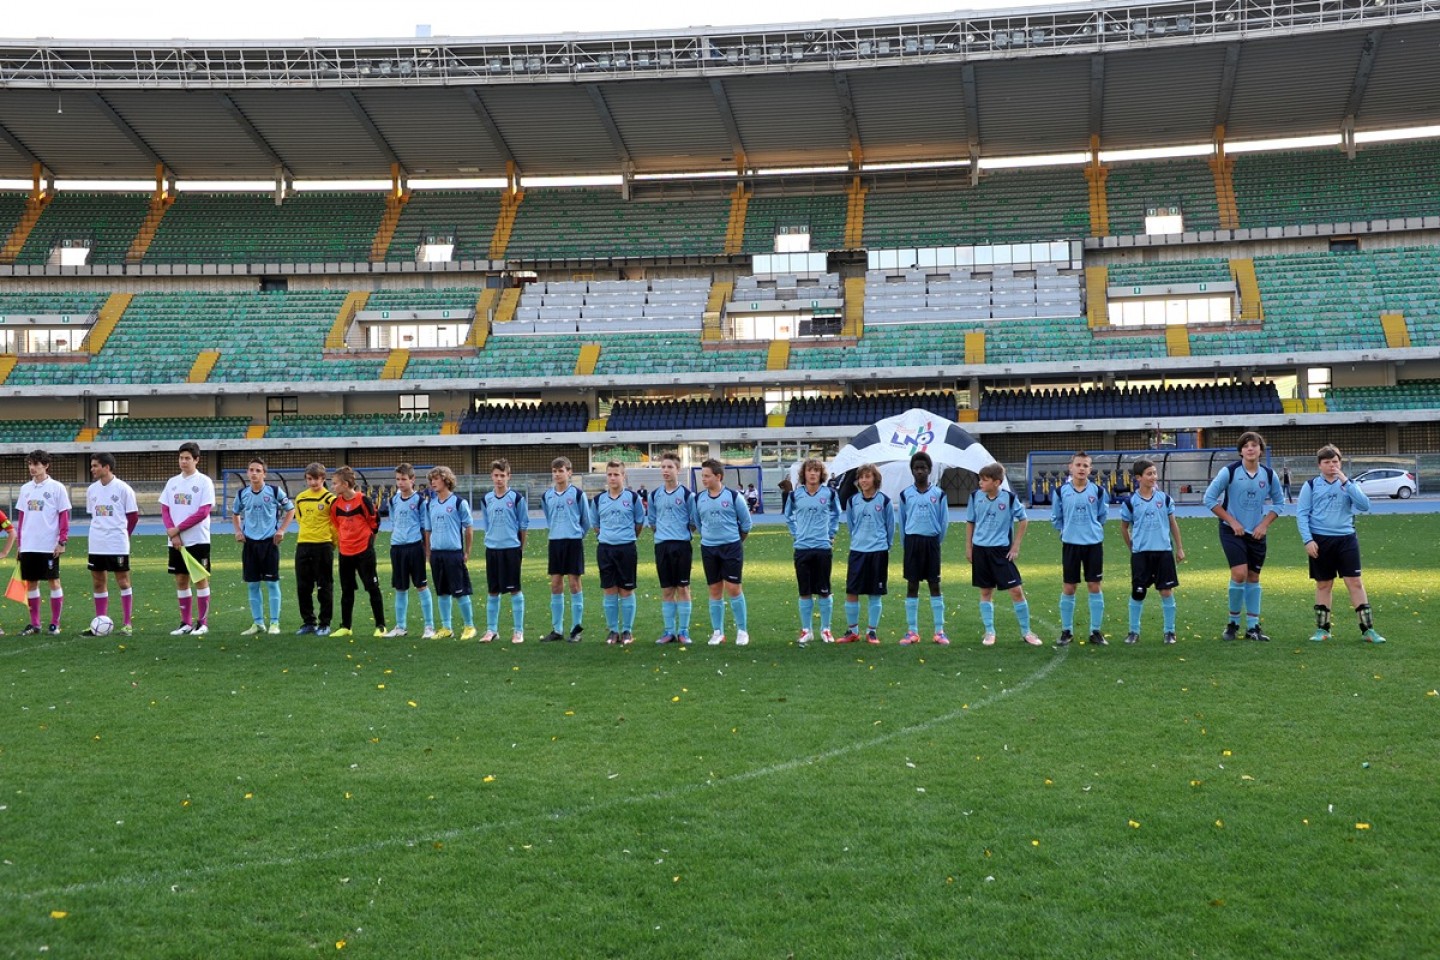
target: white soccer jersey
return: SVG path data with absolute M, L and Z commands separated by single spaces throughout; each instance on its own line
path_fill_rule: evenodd
M 53 553 L 58 540 L 61 513 L 68 514 L 71 508 L 66 487 L 54 478 L 48 478 L 41 482 L 29 481 L 21 489 L 16 506 L 23 519 L 19 549 L 23 553 Z
M 181 473 L 167 482 L 159 502 L 168 509 L 172 523 L 178 526 L 185 520 L 207 506 L 215 508 L 215 492 L 212 480 L 201 472 L 197 471 L 188 477 Z M 186 546 L 210 542 L 210 517 L 189 528 L 181 531 L 181 543 Z
M 123 481 L 113 478 L 107 485 L 95 480 L 88 488 L 86 496 L 87 510 L 91 518 L 88 551 L 92 555 L 128 556 L 130 552 L 130 542 L 127 513 L 138 513 L 138 503 L 133 489 Z

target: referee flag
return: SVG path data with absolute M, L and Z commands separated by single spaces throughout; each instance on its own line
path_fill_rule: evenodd
M 24 583 L 20 576 L 18 563 L 4 593 L 4 598 L 23 604 L 27 603 L 27 594 Z
M 192 555 L 188 548 L 181 547 L 180 552 L 190 577 L 192 581 L 208 581 L 211 575 L 204 565 Z

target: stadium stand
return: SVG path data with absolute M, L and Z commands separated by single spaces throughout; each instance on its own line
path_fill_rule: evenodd
M 809 196 L 769 197 L 760 196 L 752 197 L 748 205 L 743 252 L 747 254 L 764 254 L 774 252 L 774 241 L 777 230 L 781 228 L 806 227 L 810 228 L 810 251 L 831 251 L 843 249 L 847 199 L 844 194 L 822 194 Z
M 1147 210 L 1177 206 L 1183 218 L 1184 231 L 1191 232 L 1219 229 L 1220 223 L 1212 174 L 1204 158 L 1187 158 L 1165 161 L 1123 163 L 1110 165 L 1107 178 L 1107 187 L 1110 235 L 1144 235 Z
M 405 206 L 387 254 L 387 261 L 396 262 L 416 259 L 419 246 L 430 236 L 450 236 L 456 245 L 451 256 L 455 260 L 483 260 L 489 258 L 489 249 L 500 210 L 500 191 L 425 190 L 413 192 Z
M 73 442 L 84 427 L 84 420 L 48 419 L 46 420 L 0 420 L 0 443 L 48 444 Z
M 272 418 L 266 434 L 266 438 L 312 438 L 365 436 L 390 437 L 439 435 L 445 418 L 440 412 L 411 414 L 276 415 Z
M 494 330 L 495 336 L 545 335 L 572 333 L 594 336 L 624 332 L 639 333 L 662 331 L 700 331 L 710 284 L 707 279 L 695 277 L 647 281 L 609 280 L 536 282 L 527 286 L 522 294 L 512 322 L 497 324 Z
M 608 430 L 683 430 L 749 428 L 762 428 L 766 426 L 764 401 L 757 399 L 733 400 L 628 401 L 615 404 L 610 413 L 607 423 Z
M 766 349 L 736 349 L 704 350 L 698 333 L 692 336 L 679 333 L 640 333 L 631 335 L 596 338 L 602 349 L 594 371 L 596 375 L 682 374 L 692 373 L 763 371 L 766 367 Z
M 483 288 L 476 287 L 452 287 L 437 289 L 418 289 L 384 290 L 371 293 L 364 308 L 367 312 L 405 310 L 472 310 Z
M 911 409 L 923 409 L 949 420 L 956 419 L 956 398 L 952 392 L 916 394 L 884 394 L 866 397 L 798 398 L 791 401 L 785 420 L 786 427 L 801 427 L 866 424 L 903 413 Z
M 615 189 L 557 188 L 526 191 L 505 255 L 512 260 L 569 260 L 591 258 L 654 258 L 712 256 L 721 252 L 728 213 L 727 199 L 696 199 L 681 201 L 625 201 Z
M 96 313 L 105 301 L 107 295 L 76 290 L 64 292 L 42 292 L 28 293 L 0 292 L 0 317 L 6 318 L 43 315 L 84 317 Z
M 487 379 L 517 377 L 548 377 L 572 375 L 581 349 L 581 342 L 572 334 L 555 336 L 491 336 L 484 348 L 472 356 L 442 357 L 417 356 L 412 358 L 406 370 L 406 379 L 455 378 L 474 378 Z
M 462 434 L 583 432 L 587 429 L 590 417 L 586 404 L 578 402 L 542 403 L 532 405 L 488 405 L 477 408 L 460 419 L 458 432 Z
M 1224 258 L 1205 258 L 1201 259 L 1148 263 L 1119 263 L 1110 265 L 1108 269 L 1108 281 L 1111 286 L 1120 287 L 1229 282 L 1233 279 L 1228 260 Z
M 1115 418 L 1247 416 L 1282 413 L 1281 401 L 1273 383 L 1228 386 L 1217 385 L 1153 388 L 1044 389 L 1037 391 L 991 391 L 983 394 L 978 419 L 985 421 Z
M 866 201 L 863 237 L 867 249 L 884 249 L 1049 240 L 1083 237 L 1089 233 L 1087 186 L 1079 167 L 1025 169 L 986 172 L 977 186 L 936 190 L 872 188 Z
M 1440 180 L 1440 145 L 1431 140 L 1405 143 L 1365 146 L 1352 161 L 1337 149 L 1243 154 L 1237 158 L 1234 176 L 1237 202 L 1242 226 L 1251 227 L 1365 221 L 1392 218 L 1433 216 L 1440 212 L 1440 197 L 1434 187 Z
M 1327 410 L 1331 412 L 1355 412 L 1385 410 L 1411 410 L 1440 408 L 1440 380 L 1429 379 L 1402 382 L 1391 386 L 1355 387 L 1332 387 L 1325 394 Z
M 190 416 L 186 417 L 143 418 L 118 417 L 110 420 L 98 431 L 97 441 L 166 440 L 212 440 L 244 438 L 253 420 L 249 417 L 218 417 Z
M 277 207 L 270 193 L 217 193 L 181 192 L 161 223 L 143 259 L 148 263 L 263 263 L 358 262 L 366 259 L 379 222 L 384 212 L 384 195 L 380 193 L 300 191 L 291 194 Z
M 867 327 L 895 323 L 951 322 L 956 320 L 1015 319 L 1076 316 L 1081 315 L 1080 280 L 1076 274 L 1059 274 L 1054 265 L 1040 265 L 1035 274 L 1015 275 L 1010 267 L 995 267 L 991 273 L 975 274 L 961 270 L 929 277 L 924 270 L 911 270 L 897 276 L 874 270 L 866 273 L 865 298 L 865 320 Z
M 106 265 L 124 263 L 125 255 L 149 210 L 149 195 L 144 193 L 87 192 L 60 191 L 48 206 L 31 232 L 16 262 L 22 264 L 44 264 L 49 262 L 54 248 L 68 244 L 90 245 L 90 253 L 86 263 L 90 265 Z

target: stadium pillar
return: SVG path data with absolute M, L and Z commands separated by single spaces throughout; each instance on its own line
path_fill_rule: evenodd
M 408 172 L 398 163 L 391 163 L 391 195 L 397 199 L 403 196 L 408 190 Z
M 55 189 L 54 173 L 37 162 L 32 165 L 32 188 L 30 199 L 37 202 L 45 197 L 54 195 Z
M 969 146 L 970 182 L 972 187 L 978 186 L 980 178 L 980 151 L 978 143 L 972 141 Z
M 506 181 L 506 192 L 513 195 L 519 193 L 521 174 L 517 165 L 514 160 L 507 160 L 505 169 Z
M 1340 132 L 1342 149 L 1345 151 L 1347 159 L 1354 161 L 1356 154 L 1356 145 L 1354 123 L 1354 116 L 1347 116 L 1342 120 Z
M 622 199 L 626 201 L 630 201 L 635 170 L 635 166 L 632 160 L 624 160 L 622 163 L 621 181 Z

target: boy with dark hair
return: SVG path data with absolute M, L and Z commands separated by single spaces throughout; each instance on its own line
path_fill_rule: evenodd
M 303 622 L 296 635 L 329 635 L 333 608 L 333 558 L 336 533 L 330 521 L 330 507 L 336 497 L 326 487 L 326 467 L 318 462 L 311 462 L 305 470 L 306 489 L 293 498 L 298 522 L 298 534 L 294 562 L 299 608 Z M 312 592 L 318 596 L 319 614 L 317 619 Z
M 690 586 L 693 558 L 693 531 L 692 506 L 693 496 L 688 488 L 678 483 L 681 461 L 678 452 L 668 450 L 660 458 L 662 485 L 650 494 L 647 510 L 647 521 L 654 532 L 655 542 L 654 547 L 657 576 L 662 592 L 663 632 L 656 644 L 677 642 L 683 645 L 690 645 L 689 627 L 692 610 Z
M 1016 562 L 1028 524 L 1028 518 L 1023 502 L 1010 491 L 1004 490 L 1005 470 L 998 462 L 984 465 L 978 472 L 978 489 L 972 492 L 967 504 L 966 525 L 966 556 L 972 567 L 972 584 L 980 590 L 979 609 L 984 629 L 982 646 L 993 646 L 996 642 L 993 595 L 996 588 L 1007 590 L 1011 597 L 1024 644 L 1039 646 L 1043 641 L 1031 631 L 1029 608 Z
M 469 502 L 455 493 L 456 477 L 449 466 L 435 466 L 428 475 L 433 496 L 428 505 L 430 528 L 429 548 L 432 578 L 438 598 L 441 625 L 434 636 L 439 639 L 452 638 L 452 600 L 459 605 L 463 623 L 460 639 L 468 641 L 476 637 L 472 595 L 473 590 L 468 569 L 468 560 L 472 551 L 474 534 L 472 513 Z
M 898 523 L 902 533 L 903 557 L 903 573 L 907 586 L 906 604 L 907 632 L 900 642 L 903 646 L 921 642 L 918 630 L 919 583 L 923 580 L 928 584 L 934 628 L 933 642 L 940 645 L 950 645 L 945 629 L 945 603 L 941 587 L 942 562 L 941 553 L 949 521 L 947 497 L 931 480 L 933 461 L 926 451 L 918 451 L 909 459 L 913 483 L 900 493 Z
M 736 646 L 749 645 L 747 602 L 743 590 L 743 543 L 753 526 L 750 513 L 740 491 L 723 487 L 724 467 L 716 458 L 703 460 L 700 473 L 703 490 L 692 499 L 692 525 L 700 531 L 702 562 L 707 582 L 712 633 L 708 643 L 715 647 L 725 642 L 724 623 L 725 597 L 729 598 L 736 626 Z
M 610 460 L 606 467 L 606 490 L 593 499 L 590 506 L 590 524 L 597 532 L 598 542 L 596 563 L 599 573 L 608 632 L 605 642 L 610 645 L 630 645 L 633 641 L 633 628 L 636 609 L 635 591 L 638 561 L 636 541 L 645 519 L 644 507 L 637 494 L 625 487 L 625 466 L 620 461 Z
M 1270 640 L 1260 629 L 1261 595 L 1260 575 L 1266 556 L 1268 528 L 1278 516 L 1285 499 L 1275 472 L 1261 460 L 1267 444 L 1258 432 L 1248 431 L 1240 436 L 1236 446 L 1241 458 L 1221 468 L 1205 491 L 1203 502 L 1220 520 L 1219 530 L 1220 542 L 1230 569 L 1228 620 L 1222 639 L 1232 641 L 1239 636 L 1241 609 L 1247 612 L 1245 638 L 1257 641 Z
M 1089 593 L 1090 645 L 1107 645 L 1103 632 L 1104 596 L 1102 591 L 1104 523 L 1108 517 L 1108 492 L 1090 479 L 1092 459 L 1085 451 L 1077 451 L 1070 460 L 1068 480 L 1055 490 L 1052 508 L 1052 523 L 1062 537 L 1062 593 L 1059 604 L 1062 631 L 1056 643 L 1057 648 L 1072 643 L 1077 588 L 1083 576 Z
M 494 489 L 484 495 L 482 513 L 486 551 L 486 566 L 488 593 L 487 612 L 487 631 L 480 639 L 481 643 L 491 642 L 498 637 L 501 594 L 510 594 L 514 629 L 511 639 L 512 644 L 524 643 L 525 598 L 521 586 L 521 566 L 529 522 L 528 510 L 525 498 L 509 486 L 511 469 L 507 459 L 492 461 L 490 473 Z
M 568 633 L 570 642 L 577 642 L 581 639 L 584 602 L 581 578 L 584 573 L 584 538 L 591 525 L 590 511 L 585 492 L 572 484 L 573 468 L 569 458 L 556 457 L 551 466 L 553 486 L 546 489 L 542 497 L 542 509 L 548 528 L 548 571 L 550 579 L 552 630 L 541 638 L 541 642 L 555 642 L 567 639 L 564 626 L 565 586 L 569 586 L 572 625 Z
M 1139 642 L 1143 602 L 1149 587 L 1153 586 L 1160 592 L 1163 618 L 1163 642 L 1168 645 L 1176 643 L 1176 603 L 1173 592 L 1179 581 L 1175 563 L 1184 561 L 1185 557 L 1173 499 L 1162 490 L 1157 489 L 1158 469 L 1155 462 L 1141 458 L 1133 463 L 1134 491 L 1122 503 L 1120 518 L 1122 536 L 1131 551 L 1131 569 L 1132 591 L 1129 607 L 1129 631 L 1125 639 L 1126 645 Z
M 134 491 L 128 484 L 115 477 L 116 458 L 107 451 L 90 456 L 90 470 L 93 480 L 86 493 L 87 511 L 91 518 L 87 564 L 91 574 L 95 613 L 97 617 L 110 615 L 107 573 L 112 572 L 120 592 L 123 623 L 118 629 L 123 636 L 132 636 L 133 600 L 130 571 L 131 535 L 139 521 L 139 509 Z M 94 631 L 87 627 L 81 636 L 95 636 Z
M 352 623 L 357 577 L 369 596 L 375 628 L 374 636 L 383 637 L 386 632 L 383 598 L 379 585 L 374 543 L 379 524 L 378 512 L 369 498 L 358 489 L 358 479 L 354 469 L 343 465 L 335 471 L 334 479 L 336 496 L 331 506 L 331 521 L 335 528 L 339 547 L 339 569 L 341 580 L 341 627 L 329 634 L 334 637 L 353 637 Z
M 415 469 L 410 463 L 399 463 L 394 471 L 396 490 L 389 499 L 388 508 L 392 529 L 391 537 L 392 587 L 395 591 L 396 624 L 386 633 L 389 638 L 407 636 L 409 589 L 413 583 L 420 603 L 424 625 L 422 639 L 432 639 L 435 635 L 433 607 L 426 569 L 430 549 L 431 525 L 429 509 L 424 497 L 415 489 Z
M 267 469 L 264 459 L 255 456 L 247 467 L 247 485 L 238 490 L 232 505 L 232 519 L 236 540 L 242 544 L 242 561 L 243 579 L 248 588 L 252 625 L 240 634 L 252 637 L 267 630 L 264 620 L 264 603 L 262 599 L 262 582 L 268 595 L 269 634 L 278 636 L 281 601 L 279 581 L 280 544 L 295 511 L 294 503 L 279 487 L 266 483 Z
M 895 514 L 892 500 L 881 491 L 882 475 L 874 464 L 867 463 L 857 468 L 855 480 L 857 490 L 844 509 L 850 541 L 847 569 L 845 610 L 847 621 L 847 631 L 837 643 L 859 642 L 860 608 L 859 599 L 862 594 L 868 598 L 867 628 L 864 638 L 868 644 L 879 645 L 878 630 L 884 597 L 887 592 L 889 553 L 895 530 Z
M 823 462 L 811 457 L 803 462 L 800 472 L 801 484 L 786 502 L 782 512 L 794 542 L 793 560 L 799 595 L 798 606 L 801 627 L 797 642 L 803 646 L 813 638 L 811 627 L 818 597 L 822 642 L 835 643 L 831 629 L 833 598 L 831 591 L 831 577 L 833 562 L 833 541 L 839 527 L 840 515 L 837 491 L 826 485 L 826 472 Z
M 204 635 L 208 633 L 210 550 L 210 517 L 215 505 L 214 481 L 198 470 L 201 451 L 197 443 L 190 441 L 180 445 L 177 456 L 180 473 L 168 481 L 160 497 L 161 514 L 169 544 L 167 571 L 175 577 L 181 623 L 170 635 L 177 636 L 189 634 Z M 207 575 L 198 577 L 201 570 Z M 197 575 L 192 577 L 192 566 Z
M 1362 640 L 1374 644 L 1385 643 L 1385 638 L 1374 629 L 1371 609 L 1362 578 L 1360 551 L 1354 525 L 1354 514 L 1369 512 L 1370 502 L 1367 495 L 1344 474 L 1340 450 L 1327 444 L 1316 453 L 1320 474 L 1302 486 L 1297 505 L 1297 526 L 1309 560 L 1309 575 L 1316 584 L 1315 612 L 1316 628 L 1310 639 L 1319 642 L 1329 639 L 1332 626 L 1330 603 L 1336 574 L 1342 577 L 1358 619 Z
M 60 578 L 59 556 L 64 553 L 69 534 L 69 515 L 71 507 L 66 487 L 49 476 L 50 453 L 37 448 L 27 455 L 27 466 L 31 479 L 23 485 L 16 503 L 20 576 L 24 583 L 30 618 L 29 624 L 20 632 L 22 636 L 40 634 L 41 628 L 39 580 L 48 581 L 51 614 L 48 633 L 59 635 L 64 596 Z

